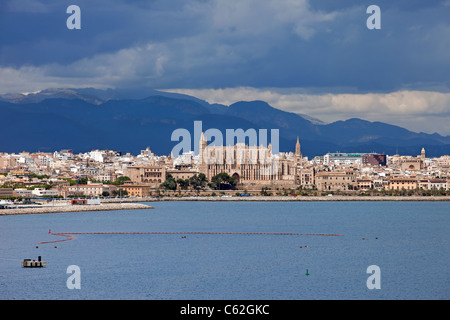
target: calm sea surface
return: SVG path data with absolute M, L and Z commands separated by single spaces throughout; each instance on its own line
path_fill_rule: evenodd
M 450 299 L 450 208 L 448 202 L 156 202 L 151 204 L 155 209 L 143 210 L 4 216 L 0 217 L 0 299 L 177 299 L 196 300 L 200 299 L 237 300 L 364 299 Z M 48 234 L 49 228 L 53 232 L 229 232 L 344 234 L 339 236 L 189 234 L 184 238 L 179 234 L 132 234 L 76 235 L 74 240 L 53 244 L 41 244 L 36 248 L 38 242 L 64 239 L 59 236 Z M 367 267 L 377 265 L 380 269 L 380 289 L 368 290 L 366 283 L 368 278 Z M 70 264 L 80 267 L 81 289 L 68 289 L 66 283 L 71 274 L 66 272 Z M 25 258 L 36 259 L 40 255 L 48 264 L 46 268 L 21 268 L 21 261 Z

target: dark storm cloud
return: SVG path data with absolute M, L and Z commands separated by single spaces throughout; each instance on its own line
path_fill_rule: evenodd
M 450 87 L 448 74 L 450 67 L 450 44 L 449 1 L 377 1 L 233 0 L 161 0 L 157 1 L 57 0 L 9 0 L 0 5 L 0 73 L 8 75 L 8 81 L 1 81 L 3 92 L 22 87 L 26 90 L 40 89 L 49 84 L 59 83 L 69 85 L 126 86 L 145 85 L 153 87 L 178 88 L 262 87 L 347 88 L 364 92 Z M 82 30 L 68 30 L 66 26 L 66 8 L 72 4 L 80 5 L 82 15 Z M 372 4 L 380 5 L 382 30 L 368 30 L 366 26 L 366 8 Z

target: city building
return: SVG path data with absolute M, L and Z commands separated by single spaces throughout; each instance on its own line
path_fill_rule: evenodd
M 0 188 L 0 198 L 6 198 L 13 197 L 13 189 L 11 188 Z
M 436 190 L 441 190 L 439 189 L 447 190 L 447 180 L 441 179 L 430 179 L 429 182 L 429 189 L 431 190 L 435 189 Z
M 403 190 L 401 189 L 408 190 L 413 190 L 417 188 L 417 180 L 413 178 L 403 177 L 404 176 L 400 177 L 392 177 L 389 182 L 389 189 L 392 190 Z
M 328 153 L 324 155 L 323 162 L 325 165 L 336 164 L 336 165 L 343 164 L 362 164 L 362 159 L 363 153 L 341 153 L 338 152 L 334 153 Z
M 406 159 L 401 161 L 401 170 L 406 171 L 419 171 L 423 169 L 424 168 L 423 164 L 423 160 L 420 158 L 412 158 L 410 159 Z
M 58 196 L 58 190 L 52 189 L 46 190 L 48 189 L 42 188 L 35 188 L 31 193 L 36 196 L 39 197 L 54 197 Z
M 146 184 L 151 185 L 155 187 L 160 185 L 161 183 L 165 181 L 166 177 L 166 167 L 159 165 L 134 165 L 127 167 L 124 171 L 124 175 L 130 178 L 133 183 L 140 184 Z
M 108 194 L 108 195 L 112 195 L 112 191 L 117 190 L 117 187 L 113 185 L 107 185 L 96 183 L 89 183 L 91 184 L 75 185 L 74 185 L 67 187 L 67 195 L 84 196 L 95 197 L 99 197 L 103 196 L 104 192 Z
M 296 182 L 297 184 L 303 186 L 301 187 L 312 188 L 315 184 L 315 171 L 314 167 L 306 168 L 302 167 L 298 167 L 297 170 L 296 178 Z
M 385 154 L 363 154 L 362 157 L 362 163 L 363 165 L 378 166 L 386 166 L 387 160 L 387 158 Z
M 357 182 L 356 180 L 358 190 L 370 190 L 374 189 L 374 184 L 373 180 L 369 179 L 357 179 Z
M 198 171 L 190 170 L 169 169 L 168 169 L 165 173 L 169 174 L 176 180 L 180 179 L 185 180 L 189 179 L 195 175 L 196 175 L 199 173 Z
M 335 171 L 321 171 L 316 173 L 315 178 L 316 186 L 319 191 L 342 191 L 355 190 L 357 186 L 356 179 L 356 173 L 351 170 L 349 171 L 343 171 L 339 172 Z
M 147 184 L 125 184 L 120 186 L 119 187 L 119 191 L 120 193 L 120 189 L 127 192 L 127 195 L 131 197 L 150 197 L 152 188 Z
M 32 190 L 25 189 L 21 188 L 16 188 L 18 189 L 14 189 L 13 195 L 16 197 L 28 198 L 34 196 L 32 192 Z

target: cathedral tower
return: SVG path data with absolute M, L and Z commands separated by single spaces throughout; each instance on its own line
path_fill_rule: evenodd
M 299 164 L 302 162 L 302 157 L 301 148 L 299 140 L 299 137 L 297 137 L 297 140 L 295 150 L 295 161 L 298 165 Z

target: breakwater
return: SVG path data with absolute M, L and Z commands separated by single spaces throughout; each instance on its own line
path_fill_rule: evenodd
M 129 210 L 142 209 L 154 209 L 151 206 L 139 203 L 133 203 L 103 203 L 99 205 L 70 205 L 52 206 L 32 207 L 26 208 L 4 209 L 0 210 L 0 215 L 9 215 L 32 214 L 59 213 L 72 212 L 95 211 Z

